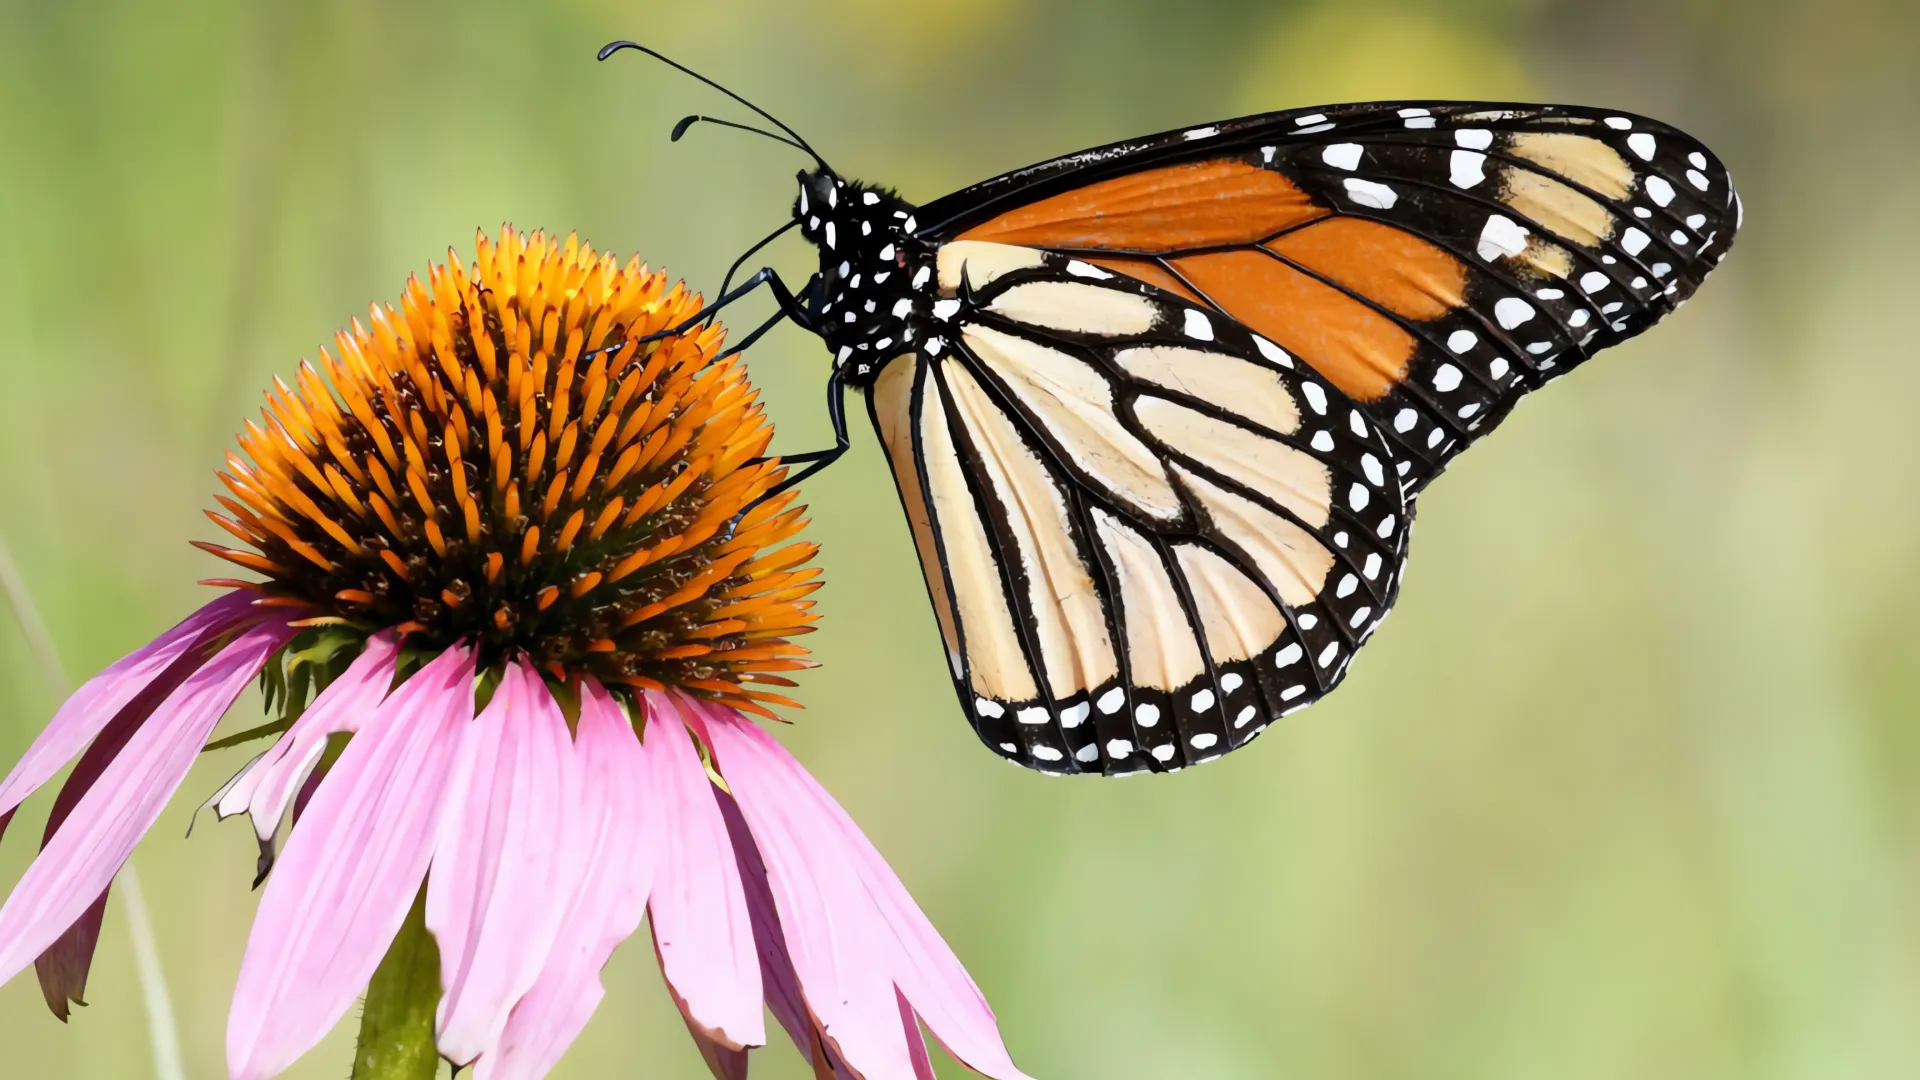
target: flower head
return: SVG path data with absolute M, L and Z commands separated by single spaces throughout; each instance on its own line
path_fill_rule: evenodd
M 671 685 L 747 707 L 770 696 L 740 684 L 806 665 L 788 637 L 806 630 L 812 544 L 781 545 L 804 524 L 789 492 L 761 501 L 786 472 L 777 461 L 761 459 L 772 433 L 737 356 L 716 362 L 717 326 L 649 341 L 697 313 L 699 300 L 633 261 L 625 267 L 570 238 L 564 245 L 506 230 L 497 246 L 481 235 L 472 273 L 452 262 L 408 283 L 399 311 L 378 307 L 300 371 L 294 388 L 278 381 L 259 423 L 249 423 L 220 478 L 231 493 L 210 516 L 247 547 L 201 546 L 267 580 L 224 584 L 259 590 L 268 604 L 302 611 L 302 623 L 391 629 L 429 650 L 468 641 L 485 667 L 518 653 L 560 681 L 588 673 L 608 684 L 655 689 Z
M 509 231 L 467 271 L 438 268 L 300 372 L 297 389 L 280 385 L 228 464 L 220 523 L 246 546 L 208 548 L 262 579 L 220 579 L 224 594 L 82 686 L 0 786 L 0 829 L 26 797 L 79 755 L 56 804 L 44 849 L 0 909 L 0 981 L 34 962 L 57 1013 L 80 999 L 106 890 L 245 684 L 260 676 L 281 719 L 242 735 L 275 738 L 208 802 L 221 817 L 248 815 L 261 842 L 265 887 L 238 977 L 226 1046 L 233 1080 L 265 1080 L 304 1054 L 353 1006 L 395 945 L 424 926 L 438 951 L 438 997 L 426 1046 L 485 1080 L 542 1077 L 588 1021 L 602 994 L 597 972 L 646 916 L 664 975 L 715 1076 L 744 1077 L 746 1050 L 764 1043 L 763 1002 L 819 1072 L 871 1079 L 929 1077 L 922 1022 L 963 1062 L 995 1078 L 1018 1078 L 984 998 L 873 848 L 835 802 L 749 715 L 786 700 L 754 687 L 806 663 L 788 638 L 808 628 L 813 575 L 778 461 L 762 459 L 771 431 L 718 330 L 686 327 L 699 301 L 640 267 Z

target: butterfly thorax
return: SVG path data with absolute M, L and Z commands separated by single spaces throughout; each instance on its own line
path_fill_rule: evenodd
M 869 386 L 887 360 L 925 344 L 936 298 L 933 247 L 913 238 L 915 207 L 887 190 L 848 181 L 826 171 L 799 174 L 800 192 L 794 211 L 801 232 L 820 252 L 820 274 L 807 300 L 817 331 L 830 349 L 846 381 L 856 386 Z

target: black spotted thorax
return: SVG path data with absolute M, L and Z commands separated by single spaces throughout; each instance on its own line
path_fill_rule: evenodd
M 938 300 L 935 246 L 915 238 L 915 207 L 889 191 L 845 180 L 825 170 L 799 173 L 800 194 L 795 204 L 795 217 L 803 236 L 820 251 L 820 273 L 807 300 L 817 333 L 825 340 L 845 381 L 856 386 L 870 385 L 886 361 L 915 349 L 939 350 L 934 308 Z

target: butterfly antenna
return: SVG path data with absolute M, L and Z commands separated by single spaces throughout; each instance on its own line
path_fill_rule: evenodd
M 653 49 L 631 41 L 622 40 L 609 43 L 598 52 L 598 59 L 603 61 L 621 50 L 631 49 L 651 57 L 720 92 L 765 119 L 791 139 L 791 143 L 813 158 L 821 169 L 829 173 L 833 171 L 824 160 L 797 132 L 773 115 L 726 87 Z M 691 123 L 704 119 L 718 123 L 726 122 L 698 116 L 684 119 L 676 126 L 674 137 L 678 138 Z M 729 123 L 728 125 L 771 135 L 759 129 Z
M 683 118 L 673 127 L 669 141 L 677 142 L 691 126 L 699 121 L 758 134 L 783 144 L 806 151 L 808 148 L 790 138 L 762 128 L 702 114 L 694 114 Z

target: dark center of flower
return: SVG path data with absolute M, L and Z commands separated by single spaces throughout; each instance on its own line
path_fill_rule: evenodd
M 311 609 L 310 623 L 373 631 L 392 626 L 426 649 L 467 640 L 490 665 L 519 649 L 559 680 L 586 673 L 611 683 L 651 688 L 670 685 L 741 703 L 785 699 L 741 687 L 742 681 L 791 685 L 775 673 L 809 665 L 789 638 L 809 630 L 813 544 L 787 542 L 804 523 L 790 492 L 758 502 L 786 474 L 779 462 L 760 459 L 773 434 L 737 357 L 715 362 L 723 332 L 716 326 L 642 343 L 698 311 L 699 300 L 633 261 L 624 267 L 569 238 L 563 248 L 537 233 L 525 239 L 506 229 L 497 248 L 482 235 L 471 275 L 455 264 L 410 280 L 399 311 L 379 307 L 299 373 L 297 389 L 277 381 L 260 424 L 249 423 L 220 478 L 234 494 L 212 518 L 253 550 L 199 545 L 268 579 L 214 583 L 262 591 L 266 603 Z

